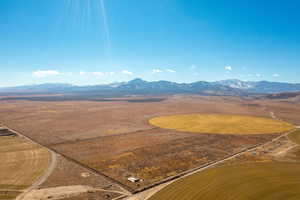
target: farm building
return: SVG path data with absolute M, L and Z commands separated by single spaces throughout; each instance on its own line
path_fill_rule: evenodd
M 141 180 L 139 178 L 131 177 L 130 176 L 127 180 L 134 183 L 139 182 Z

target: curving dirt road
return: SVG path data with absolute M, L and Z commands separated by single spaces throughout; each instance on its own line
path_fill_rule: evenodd
M 17 200 L 21 200 L 26 199 L 25 197 L 33 190 L 35 189 L 47 180 L 50 175 L 51 175 L 55 168 L 57 164 L 57 156 L 54 152 L 50 151 L 51 155 L 51 160 L 50 164 L 48 168 L 42 177 L 41 177 L 32 185 L 28 188 L 21 194 L 15 199 Z
M 149 199 L 153 195 L 174 182 L 194 174 L 205 170 L 232 159 L 237 157 L 245 153 L 250 152 L 266 145 L 268 145 L 274 142 L 275 142 L 283 137 L 285 137 L 289 134 L 295 131 L 296 130 L 292 130 L 277 137 L 270 141 L 260 145 L 257 145 L 248 149 L 246 149 L 240 152 L 230 156 L 226 158 L 212 163 L 200 168 L 191 171 L 191 172 L 177 178 L 165 183 L 161 184 L 157 186 L 144 191 L 125 198 L 125 200 L 145 200 Z M 275 119 L 280 120 L 275 114 L 274 112 L 270 111 L 270 114 L 271 118 Z
M 32 143 L 36 144 L 42 148 L 47 149 L 51 154 L 51 159 L 50 164 L 48 168 L 43 175 L 39 179 L 15 199 L 17 200 L 32 200 L 32 196 L 33 192 L 38 192 L 35 189 L 45 182 L 52 173 L 56 167 L 57 163 L 57 158 L 58 154 L 54 151 L 40 144 L 28 137 L 17 131 L 12 129 L 7 126 L 3 125 L 3 127 L 8 129 L 12 132 L 21 137 L 26 139 Z M 120 194 L 123 196 L 128 196 L 132 194 L 127 190 L 119 185 L 118 184 L 119 188 L 123 191 L 111 190 L 106 190 L 99 188 L 92 188 L 88 186 L 81 186 L 84 188 L 89 188 L 88 192 L 89 191 L 100 191 L 114 193 Z M 89 171 L 94 174 L 99 175 L 92 171 L 90 169 L 86 169 Z M 71 186 L 71 188 L 73 187 L 75 186 Z M 71 191 L 75 191 L 73 190 L 71 189 Z M 77 193 L 79 192 L 74 192 Z
M 99 188 L 95 188 L 90 186 L 78 185 L 73 185 L 71 186 L 64 186 L 48 188 L 37 190 L 33 190 L 26 194 L 26 196 L 22 199 L 25 200 L 34 200 L 49 199 L 51 196 L 51 199 L 63 199 L 69 197 L 76 196 L 84 193 L 91 192 L 104 192 L 115 193 L 119 194 L 123 196 L 127 196 L 127 194 L 125 193 L 112 190 L 107 190 Z

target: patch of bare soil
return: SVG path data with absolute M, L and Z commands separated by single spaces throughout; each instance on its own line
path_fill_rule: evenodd
M 50 176 L 39 188 L 40 189 L 56 188 L 65 187 L 77 185 L 83 185 L 87 188 L 96 188 L 104 190 L 112 191 L 117 192 L 114 194 L 110 194 L 110 192 L 105 192 L 113 196 L 121 196 L 117 193 L 122 193 L 125 192 L 117 185 L 112 183 L 103 177 L 99 175 L 93 173 L 81 166 L 66 159 L 61 156 L 58 156 L 57 166 L 54 170 Z
M 58 200 L 63 199 L 78 198 L 82 198 L 78 196 L 85 196 L 82 194 L 92 194 L 98 192 L 104 193 L 99 197 L 102 197 L 102 199 L 110 199 L 119 195 L 121 194 L 117 193 L 113 195 L 111 191 L 106 191 L 102 189 L 95 188 L 88 186 L 79 185 L 75 185 L 73 186 L 64 186 L 41 189 L 39 189 L 33 190 L 24 197 L 23 200 Z
M 272 161 L 285 162 L 296 162 L 300 161 L 300 152 L 298 156 L 298 153 L 299 145 L 298 145 L 294 143 L 285 136 L 284 136 L 273 142 L 270 142 L 265 145 L 263 145 L 251 151 L 245 153 L 223 164 L 232 164 L 250 162 L 268 162 Z

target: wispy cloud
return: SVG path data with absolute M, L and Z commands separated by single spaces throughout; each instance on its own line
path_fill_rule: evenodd
M 225 66 L 224 69 L 228 71 L 232 71 L 234 69 L 230 66 Z
M 176 73 L 176 71 L 172 69 L 163 69 L 155 68 L 157 69 L 152 69 L 152 74 L 162 73 L 166 72 L 167 73 Z
M 113 76 L 111 75 L 115 75 L 115 72 L 107 72 L 107 74 Z
M 127 75 L 132 75 L 134 73 L 127 70 L 122 70 L 121 73 Z
M 175 73 L 176 71 L 172 69 L 167 69 L 164 71 L 171 73 Z
M 80 71 L 79 74 L 82 75 L 82 76 L 88 74 L 86 72 L 82 71 Z
M 280 75 L 276 73 L 272 75 L 274 76 L 272 77 L 279 77 Z
M 65 73 L 64 74 L 64 75 L 69 76 L 73 76 L 74 73 L 72 72 L 67 72 Z
M 153 69 L 152 72 L 153 74 L 158 73 L 160 73 L 164 72 L 160 69 Z
M 97 76 L 101 76 L 106 75 L 102 72 L 92 72 L 92 75 Z
M 40 78 L 43 78 L 49 76 L 54 76 L 63 74 L 58 71 L 54 70 L 37 70 L 39 71 L 34 71 L 33 74 L 33 76 Z

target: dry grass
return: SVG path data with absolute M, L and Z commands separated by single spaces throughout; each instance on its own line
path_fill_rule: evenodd
M 10 190 L 10 191 L 24 189 L 31 185 L 44 173 L 48 166 L 50 162 L 50 153 L 46 150 L 34 144 L 33 144 L 22 138 L 16 137 L 0 137 L 0 187 L 1 191 Z M 13 194 L 11 191 L 6 197 L 7 198 Z M 1 198 L 4 198 L 4 194 L 2 192 Z
M 292 132 L 292 133 L 288 135 L 289 139 L 296 143 L 300 145 L 300 130 L 296 130 L 298 131 Z
M 192 114 L 188 115 L 177 115 L 157 117 L 149 120 L 152 125 L 163 128 L 189 132 L 199 133 L 232 134 L 264 134 L 279 133 L 288 131 L 294 129 L 294 126 L 288 123 L 276 120 L 269 119 L 267 118 L 237 115 L 232 115 L 210 114 Z
M 284 163 L 271 162 L 267 163 L 252 163 L 229 166 L 217 167 L 196 174 L 176 182 L 170 185 L 153 196 L 149 200 L 221 200 L 230 200 L 234 199 L 243 200 L 261 199 L 268 200 L 283 199 L 296 200 L 300 199 L 300 194 L 299 185 L 300 179 L 299 175 L 300 171 L 299 164 L 291 163 Z
M 21 192 L 15 191 L 10 191 L 8 192 L 0 192 L 0 200 L 12 200 L 16 198 L 20 193 L 21 195 Z
M 93 168 L 134 188 L 138 188 L 127 181 L 127 176 L 135 176 L 143 178 L 144 182 L 140 183 L 142 187 L 149 185 L 155 181 L 201 165 L 220 158 L 248 147 L 270 140 L 277 135 L 270 134 L 266 135 L 237 135 L 193 134 L 158 128 L 154 128 L 148 123 L 149 119 L 157 116 L 176 115 L 191 113 L 216 113 L 234 115 L 246 115 L 264 117 L 269 117 L 270 110 L 274 112 L 277 116 L 289 122 L 300 124 L 299 105 L 279 102 L 273 105 L 270 101 L 249 101 L 236 98 L 224 97 L 174 96 L 165 101 L 159 102 L 142 102 L 138 103 L 122 102 L 91 102 L 79 101 L 57 102 L 9 101 L 1 102 L 0 122 L 32 138 L 42 144 L 52 148 L 67 156 Z M 96 186 L 109 185 L 109 183 L 99 176 L 86 178 L 80 176 L 85 170 L 73 164 L 61 162 L 42 187 L 50 187 L 79 184 Z M 132 152 L 134 156 L 124 156 L 127 152 Z M 264 107 L 268 107 L 267 111 Z

